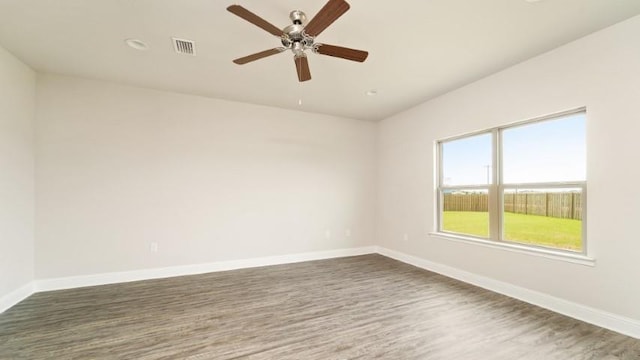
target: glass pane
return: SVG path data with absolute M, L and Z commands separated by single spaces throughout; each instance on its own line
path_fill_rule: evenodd
M 443 192 L 442 231 L 488 238 L 489 234 L 488 195 L 488 190 L 467 190 L 462 189 L 458 190 L 448 190 Z
M 586 181 L 586 113 L 579 113 L 552 120 L 544 121 L 503 130 L 503 180 L 505 184 L 549 182 Z
M 492 138 L 492 134 L 488 133 L 442 143 L 442 177 L 443 185 L 447 186 L 468 185 L 480 185 L 489 184 L 491 180 Z
M 547 189 L 510 189 L 504 191 L 504 240 L 574 251 L 582 252 L 582 190 L 578 188 L 551 188 Z

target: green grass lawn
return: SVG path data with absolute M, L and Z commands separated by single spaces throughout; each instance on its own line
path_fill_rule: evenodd
M 522 243 L 559 248 L 576 251 L 581 251 L 581 230 L 582 224 L 581 220 L 555 218 L 542 216 L 509 213 L 505 213 L 504 224 L 505 240 Z M 482 212 L 445 211 L 443 218 L 443 230 L 447 231 L 484 237 L 488 237 L 488 213 Z

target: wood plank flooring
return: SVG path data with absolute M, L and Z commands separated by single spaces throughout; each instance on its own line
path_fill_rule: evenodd
M 377 255 L 362 256 L 172 278 L 41 293 L 35 294 L 0 316 L 0 359 L 179 359 L 198 360 L 265 359 L 328 360 L 351 359 L 388 359 L 399 360 L 422 359 L 556 359 L 560 360 L 589 359 L 640 359 L 640 341 L 541 309 L 537 307 Z

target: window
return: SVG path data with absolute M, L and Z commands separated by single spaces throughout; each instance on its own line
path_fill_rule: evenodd
M 586 197 L 586 110 L 574 111 L 441 141 L 437 143 L 439 161 L 437 169 L 438 213 L 438 232 L 467 237 L 575 253 L 586 253 L 583 216 Z

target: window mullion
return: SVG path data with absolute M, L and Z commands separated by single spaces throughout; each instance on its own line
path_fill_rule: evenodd
M 443 199 L 443 159 L 442 142 L 438 142 L 436 148 L 436 164 L 437 168 L 436 189 L 437 196 L 436 211 L 437 212 L 436 227 L 437 231 L 443 231 L 443 212 L 444 208 Z
M 489 186 L 489 238 L 493 240 L 497 240 L 501 239 L 501 234 L 500 193 L 499 189 L 500 179 L 500 161 L 499 130 L 495 128 L 492 132 L 492 153 L 491 182 Z

